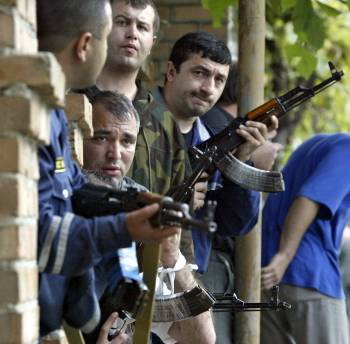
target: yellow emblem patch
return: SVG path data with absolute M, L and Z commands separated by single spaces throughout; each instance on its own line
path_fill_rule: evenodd
M 57 157 L 55 163 L 55 173 L 60 173 L 65 172 L 65 165 L 63 157 Z

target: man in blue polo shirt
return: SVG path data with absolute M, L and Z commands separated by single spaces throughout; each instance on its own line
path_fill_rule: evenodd
M 262 286 L 265 291 L 280 283 L 281 299 L 292 304 L 292 309 L 279 312 L 266 312 L 262 314 L 261 343 L 307 343 L 348 344 L 348 330 L 344 296 L 342 286 L 339 265 L 339 255 L 343 231 L 350 218 L 350 182 L 348 176 L 350 169 L 350 161 L 348 157 L 350 149 L 350 134 L 320 134 L 305 142 L 293 153 L 283 171 L 286 189 L 284 193 L 272 194 L 268 197 L 263 213 L 262 254 Z

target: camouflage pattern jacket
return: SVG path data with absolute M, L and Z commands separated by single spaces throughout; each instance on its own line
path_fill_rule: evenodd
M 137 141 L 136 152 L 133 163 L 129 171 L 129 176 L 138 183 L 146 187 L 150 191 L 164 195 L 172 188 L 182 183 L 185 176 L 185 170 L 189 167 L 183 144 L 183 139 L 178 128 L 169 111 L 162 105 L 155 101 L 151 93 L 147 91 L 143 88 L 139 86 L 139 90 L 133 103 L 140 116 L 140 130 Z
M 176 187 L 182 183 L 185 177 L 191 173 L 191 169 L 187 154 L 184 148 L 184 141 L 179 129 L 170 112 L 166 107 L 155 100 L 151 93 L 139 85 L 138 92 L 133 103 L 140 116 L 140 129 L 137 140 L 136 150 L 133 162 L 128 174 L 136 182 L 146 187 L 149 191 L 164 195 L 171 189 Z M 194 262 L 194 257 L 192 237 L 190 231 L 183 231 L 181 237 L 181 242 L 180 247 L 183 254 L 189 262 Z

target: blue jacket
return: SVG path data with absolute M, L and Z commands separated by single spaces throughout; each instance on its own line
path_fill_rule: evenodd
M 94 328 L 99 319 L 99 313 L 95 291 L 93 266 L 105 255 L 116 249 L 130 246 L 132 242 L 125 223 L 125 214 L 88 219 L 83 218 L 72 213 L 72 206 L 70 198 L 74 190 L 80 187 L 84 182 L 84 178 L 76 164 L 72 161 L 68 139 L 68 124 L 65 114 L 62 110 L 54 110 L 51 115 L 50 144 L 39 148 L 40 181 L 39 179 L 39 214 L 38 253 L 40 276 L 39 303 L 41 312 L 40 325 L 40 336 L 60 327 L 63 319 L 72 325 L 88 332 Z

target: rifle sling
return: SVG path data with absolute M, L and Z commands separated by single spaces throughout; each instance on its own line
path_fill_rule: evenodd
M 215 298 L 203 288 L 198 285 L 189 291 L 178 293 L 169 297 L 157 297 L 154 308 L 153 322 L 171 322 L 188 319 L 209 310 L 215 303 Z
M 218 157 L 214 157 L 214 162 L 217 168 L 231 181 L 245 188 L 257 191 L 266 192 L 277 192 L 284 191 L 284 183 L 282 173 L 275 171 L 264 171 L 248 165 L 235 158 L 231 153 L 227 153 Z

